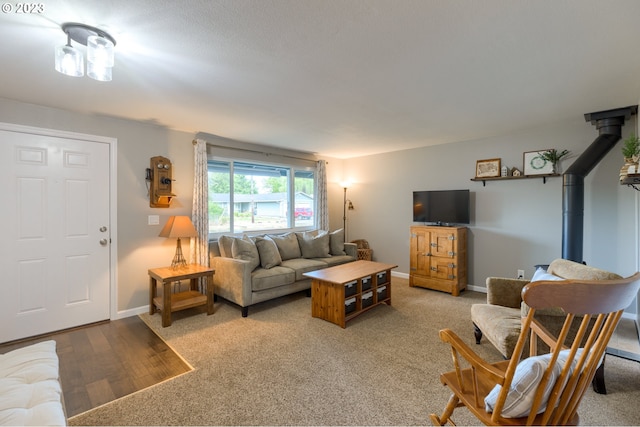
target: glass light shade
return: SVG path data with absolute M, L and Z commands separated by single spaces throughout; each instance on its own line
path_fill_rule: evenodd
M 76 77 L 80 77 L 84 75 L 84 67 L 83 56 L 81 52 L 69 45 L 55 47 L 55 69 L 59 72 L 66 75 Z
M 96 35 L 92 35 L 87 38 L 87 61 L 101 68 L 110 68 L 114 66 L 114 50 L 113 52 L 114 45 L 110 40 Z
M 91 78 L 95 80 L 102 81 L 112 81 L 112 67 L 102 67 L 95 64 L 91 62 L 87 62 L 87 75 Z

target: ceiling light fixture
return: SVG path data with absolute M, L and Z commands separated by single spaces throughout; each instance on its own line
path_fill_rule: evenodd
M 75 48 L 71 44 L 71 39 L 87 47 L 87 74 L 90 78 L 101 81 L 112 81 L 112 69 L 114 65 L 114 48 L 116 41 L 111 35 L 104 31 L 94 27 L 78 23 L 64 23 L 61 27 L 67 36 L 67 44 L 55 48 L 55 69 L 62 74 L 76 77 L 80 77 L 84 75 L 84 65 L 82 52 Z

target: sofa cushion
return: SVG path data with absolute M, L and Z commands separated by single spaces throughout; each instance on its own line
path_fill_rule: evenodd
M 349 262 L 355 261 L 357 259 L 353 257 L 348 255 L 335 255 L 337 256 L 333 256 L 322 258 L 314 258 L 314 260 L 321 261 L 327 264 L 327 266 L 333 266 L 343 264 Z
M 471 307 L 471 318 L 474 324 L 482 331 L 484 336 L 492 343 L 501 354 L 507 358 L 511 357 L 519 336 L 521 329 L 521 322 L 520 309 L 489 304 L 473 304 Z
M 282 261 L 301 257 L 301 253 L 298 241 L 295 233 L 292 232 L 281 235 L 269 235 L 273 240 L 278 248 Z
M 294 283 L 296 280 L 296 275 L 295 271 L 289 268 L 281 266 L 275 266 L 269 269 L 258 268 L 252 272 L 251 277 L 252 277 L 251 281 L 252 291 L 261 291 Z
M 302 256 L 305 258 L 321 258 L 330 256 L 330 237 L 327 231 L 319 231 L 317 232 L 300 232 L 296 233 Z
M 242 239 L 237 238 L 233 239 L 231 249 L 233 258 L 248 261 L 252 271 L 253 270 L 260 265 L 260 259 L 258 250 L 255 242 L 245 235 Z
M 56 341 L 49 340 L 14 350 L 0 355 L 0 420 L 0 424 L 7 425 L 67 425 L 62 400 L 62 392 L 59 380 L 59 362 L 56 350 Z
M 342 255 L 346 255 L 344 248 L 345 236 L 345 232 L 344 228 L 330 232 L 330 254 L 333 256 Z
M 302 258 L 298 258 L 296 259 L 287 260 L 282 262 L 282 267 L 287 267 L 295 271 L 296 280 L 310 280 L 306 277 L 302 274 L 312 271 L 318 270 L 327 267 L 327 263 L 318 260 Z
M 278 248 L 275 242 L 268 235 L 263 237 L 257 237 L 255 242 L 259 253 L 260 261 L 262 268 L 269 269 L 276 266 L 280 265 L 282 261 Z

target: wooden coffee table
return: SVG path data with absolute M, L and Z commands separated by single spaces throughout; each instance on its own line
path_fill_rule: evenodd
M 345 328 L 348 321 L 380 304 L 385 303 L 391 306 L 391 270 L 398 265 L 387 264 L 362 260 L 352 262 L 302 274 L 312 279 L 311 293 L 312 303 L 312 316 L 331 322 Z

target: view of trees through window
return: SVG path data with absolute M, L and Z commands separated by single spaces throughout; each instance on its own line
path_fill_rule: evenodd
M 315 202 L 314 198 L 315 172 L 286 166 L 277 166 L 244 162 L 212 160 L 208 162 L 209 210 L 209 233 L 235 232 L 283 229 L 314 225 Z

